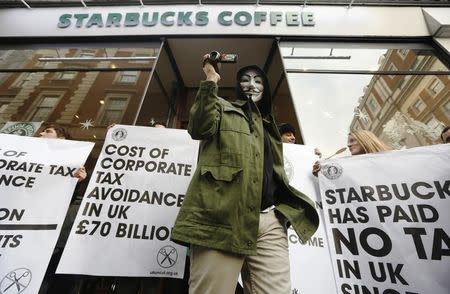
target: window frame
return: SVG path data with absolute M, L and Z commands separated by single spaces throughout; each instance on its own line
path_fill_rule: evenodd
M 415 103 L 411 104 L 411 108 L 412 108 L 416 115 L 420 115 L 427 107 L 426 103 L 425 103 L 421 97 L 419 97 L 413 102 Z M 417 102 L 418 103 L 424 107 L 422 109 L 418 109 L 416 106 Z
M 80 49 L 79 53 L 76 55 L 81 58 L 91 58 L 96 56 L 97 52 L 98 49 Z
M 442 107 L 444 113 L 449 119 L 450 117 L 450 100 L 448 101 L 446 102 L 448 103 L 443 104 Z
M 397 53 L 401 58 L 403 60 L 405 60 L 407 56 L 409 53 L 409 49 L 405 48 L 401 48 L 403 49 L 399 49 L 398 48 Z
M 394 63 L 390 63 L 387 69 L 389 71 L 394 71 L 392 72 L 398 71 L 398 69 L 395 65 Z M 397 75 L 395 74 L 393 75 L 388 75 L 388 76 L 391 80 L 395 78 Z
M 54 111 L 57 107 L 61 100 L 64 95 L 64 92 L 50 91 L 44 91 L 39 94 L 39 95 L 35 102 L 32 104 L 28 110 L 30 112 L 27 116 L 27 120 L 30 121 L 36 121 L 34 117 L 38 111 L 40 106 L 46 97 L 55 97 L 57 98 L 57 102 L 55 104 L 49 112 L 45 119 L 38 120 L 41 121 L 46 121 L 52 115 Z
M 433 97 L 435 97 L 439 95 L 439 94 L 445 87 L 444 83 L 437 77 L 434 77 L 431 81 L 426 88 L 429 94 Z M 437 91 L 433 91 L 436 87 L 440 87 L 441 88 Z M 432 85 L 437 84 L 434 86 Z
M 378 102 L 374 94 L 372 93 L 371 93 L 368 98 L 368 102 L 367 100 L 366 105 L 368 106 L 368 110 L 375 116 L 379 113 L 381 109 L 381 105 Z M 370 103 L 373 102 L 375 105 L 376 110 L 373 110 Z
M 36 75 L 36 73 L 34 72 L 24 72 L 15 80 L 9 88 L 20 88 L 24 86 L 25 84 L 26 83 L 33 79 Z
M 389 98 L 392 94 L 392 90 L 387 84 L 383 77 L 379 77 L 374 84 L 374 87 L 377 92 L 384 102 L 389 99 Z
M 58 80 L 68 81 L 76 79 L 77 76 L 79 72 L 75 71 L 65 71 L 63 72 L 57 73 L 56 78 Z M 63 78 L 64 76 L 68 74 L 71 74 L 74 73 L 74 76 L 71 78 Z
M 114 80 L 114 84 L 129 85 L 136 85 L 138 82 L 140 75 L 141 71 L 119 71 L 116 75 L 115 79 Z M 135 77 L 135 81 L 131 82 L 125 82 L 121 80 L 123 76 L 127 76 L 124 74 L 127 72 L 134 72 L 136 73 Z
M 439 128 L 442 124 L 442 122 L 437 119 L 434 115 L 431 115 L 430 118 L 425 121 L 425 125 L 428 125 L 426 126 L 432 129 L 436 129 Z M 436 122 L 435 126 L 431 126 L 430 123 L 431 121 L 435 121 Z
M 108 93 L 104 99 L 104 102 L 100 108 L 96 117 L 95 121 L 100 125 L 109 125 L 112 123 L 119 123 L 122 121 L 131 99 L 131 94 L 121 93 Z M 122 112 L 121 113 L 120 118 L 118 122 L 113 122 L 104 124 L 103 122 L 104 116 L 107 110 L 108 102 L 114 98 L 125 98 L 126 102 Z

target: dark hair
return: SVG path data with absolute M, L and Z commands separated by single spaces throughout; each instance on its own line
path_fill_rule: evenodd
M 296 132 L 295 128 L 291 125 L 287 123 L 282 123 L 278 125 L 278 129 L 281 136 L 282 135 L 289 132 L 294 134 L 295 136 Z
M 440 136 L 443 142 L 446 143 L 444 141 L 443 134 L 450 129 L 450 126 L 446 126 L 442 131 Z
M 54 129 L 56 133 L 58 138 L 61 138 L 70 139 L 70 135 L 67 130 L 63 127 L 59 125 L 55 124 L 47 124 L 49 125 L 45 125 L 44 131 L 46 129 L 52 128 Z

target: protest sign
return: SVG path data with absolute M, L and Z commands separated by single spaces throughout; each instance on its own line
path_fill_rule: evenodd
M 311 174 L 312 166 L 318 157 L 314 155 L 314 148 L 308 146 L 292 144 L 283 144 L 284 162 L 285 170 L 291 185 L 308 196 L 315 202 L 320 218 L 320 224 L 318 229 L 311 239 L 306 242 L 302 242 L 292 228 L 288 228 L 288 233 L 291 273 L 291 286 L 293 290 L 293 294 L 336 293 L 335 283 L 324 224 L 322 205 L 319 192 L 318 179 Z
M 94 144 L 87 142 L 79 142 L 66 140 L 25 137 L 13 135 L 0 134 L 0 293 L 19 293 L 27 289 L 27 293 L 38 293 L 43 278 L 64 220 L 77 179 L 73 177 L 73 173 L 84 163 Z
M 185 130 L 117 125 L 108 131 L 104 145 L 74 224 L 57 270 L 58 273 L 67 273 L 112 276 L 130 276 L 183 278 L 186 253 L 186 248 L 170 241 L 170 236 L 173 225 L 196 165 L 198 149 L 198 142 L 192 140 Z
M 362 155 L 324 161 L 319 175 L 321 192 L 338 292 L 345 294 L 361 293 L 408 294 L 448 294 L 450 287 L 450 161 L 450 143 L 404 150 Z

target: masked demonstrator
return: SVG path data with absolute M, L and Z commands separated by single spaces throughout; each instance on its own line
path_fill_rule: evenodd
M 237 101 L 227 101 L 217 96 L 219 75 L 208 61 L 206 55 L 203 69 L 206 75 L 206 80 L 202 81 L 195 101 L 190 111 L 188 130 L 192 138 L 201 141 L 198 165 L 190 184 L 172 233 L 172 240 L 191 245 L 190 259 L 191 263 L 189 289 L 190 294 L 209 294 L 234 293 L 239 274 L 241 271 L 245 293 L 291 293 L 287 231 L 287 226 L 292 225 L 301 239 L 305 241 L 310 238 L 317 228 L 319 222 L 317 213 L 311 200 L 305 195 L 291 187 L 284 172 L 282 146 L 279 133 L 271 112 L 271 99 L 268 81 L 263 71 L 258 66 L 248 66 L 240 69 L 237 75 Z

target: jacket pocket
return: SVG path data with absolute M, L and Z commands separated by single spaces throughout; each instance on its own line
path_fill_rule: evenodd
M 227 107 L 225 106 L 222 111 L 220 126 L 220 131 L 227 131 L 236 132 L 242 134 L 250 135 L 250 131 L 246 115 L 244 113 L 241 109 L 234 107 Z
M 221 165 L 219 166 L 200 166 L 200 182 L 198 198 L 198 206 L 202 211 L 201 215 L 197 215 L 197 222 L 210 226 L 227 227 L 233 226 L 234 221 L 236 218 L 236 208 L 239 202 L 241 196 L 242 174 L 242 167 L 234 167 Z
M 231 182 L 242 171 L 242 167 L 230 166 L 201 166 L 201 176 L 203 177 L 207 176 L 206 177 L 210 176 L 213 180 L 220 181 Z

